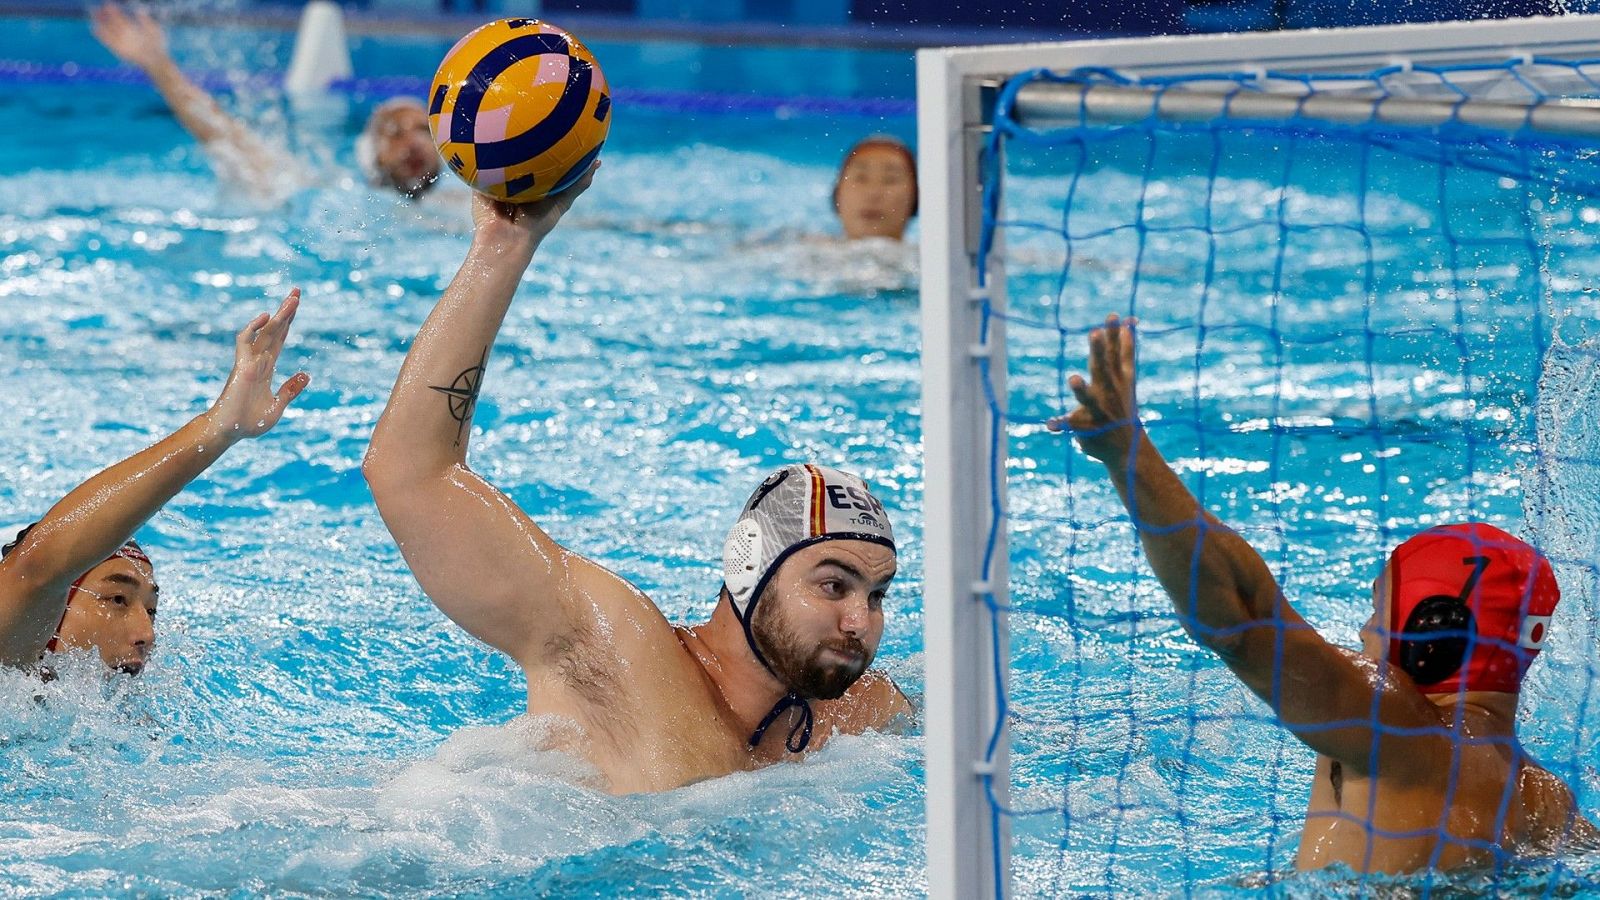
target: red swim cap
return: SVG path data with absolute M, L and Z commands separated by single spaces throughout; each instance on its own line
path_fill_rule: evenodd
M 1389 660 L 1406 671 L 1426 694 L 1453 693 L 1461 690 L 1517 692 L 1528 667 L 1547 641 L 1550 620 L 1560 596 L 1551 564 L 1537 549 L 1499 529 L 1481 522 L 1433 527 L 1400 544 L 1390 555 L 1391 598 Z

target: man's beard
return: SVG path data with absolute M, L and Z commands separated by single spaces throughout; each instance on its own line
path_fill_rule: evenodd
M 769 596 L 757 605 L 751 629 L 756 644 L 772 671 L 791 691 L 805 698 L 830 700 L 839 698 L 863 675 L 873 658 L 873 654 L 857 637 L 843 636 L 815 645 L 808 645 L 799 638 L 792 624 L 779 608 L 784 605 L 781 597 Z M 825 661 L 820 658 L 829 648 L 858 656 L 854 662 Z

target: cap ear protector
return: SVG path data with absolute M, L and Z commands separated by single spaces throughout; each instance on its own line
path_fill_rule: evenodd
M 734 598 L 744 599 L 750 596 L 762 574 L 759 565 L 762 558 L 762 537 L 760 529 L 753 520 L 745 519 L 737 522 L 726 539 L 723 551 L 723 572 L 724 584 Z
M 1474 614 L 1467 603 L 1490 559 L 1484 556 L 1464 557 L 1463 563 L 1474 567 L 1459 595 L 1431 595 L 1420 601 L 1407 618 L 1402 629 L 1398 664 L 1417 684 L 1426 686 L 1439 683 L 1457 673 L 1465 662 L 1468 649 L 1476 629 Z

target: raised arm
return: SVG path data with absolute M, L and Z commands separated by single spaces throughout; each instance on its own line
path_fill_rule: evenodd
M 423 325 L 404 362 L 387 407 L 376 427 L 363 469 L 383 518 L 422 588 L 444 613 L 479 639 L 511 655 L 533 676 L 543 661 L 558 659 L 604 622 L 624 613 L 659 616 L 646 599 L 620 578 L 556 544 L 517 504 L 470 469 L 466 462 L 472 419 L 496 338 L 515 291 L 540 242 L 593 179 L 593 170 L 572 188 L 556 197 L 518 207 L 474 196 L 475 234 L 464 263 Z
M 1140 423 L 1135 388 L 1135 319 L 1122 322 L 1114 315 L 1090 335 L 1090 381 L 1076 374 L 1068 382 L 1080 406 L 1071 413 L 1050 423 L 1052 430 L 1069 429 L 1087 454 L 1103 463 L 1137 530 L 1148 561 L 1172 601 L 1179 621 L 1196 642 L 1216 653 L 1246 685 L 1269 704 L 1284 725 L 1309 746 L 1363 773 L 1382 767 L 1386 775 L 1435 771 L 1436 754 L 1449 752 L 1448 740 L 1438 734 L 1396 735 L 1393 729 L 1424 729 L 1441 725 L 1436 711 L 1398 670 L 1380 671 L 1379 663 L 1328 643 L 1289 605 L 1262 558 L 1246 541 L 1202 507 L 1156 449 Z M 1374 760 L 1371 728 L 1375 702 L 1384 737 Z
M 240 440 L 264 434 L 278 422 L 286 408 L 310 381 L 304 372 L 292 376 L 276 393 L 271 386 L 274 368 L 298 307 L 299 291 L 293 291 L 274 315 L 262 313 L 237 334 L 234 367 L 222 392 L 212 407 L 167 438 L 92 477 L 60 500 L 0 563 L 0 665 L 29 665 L 36 661 L 60 621 L 71 583 L 119 549 L 152 514 Z
M 188 78 L 178 67 L 168 52 L 166 37 L 160 25 L 142 8 L 126 10 L 116 3 L 106 2 L 90 10 L 91 32 L 115 57 L 145 73 L 186 131 L 208 151 L 220 175 L 259 195 L 272 196 L 288 168 L 299 165 L 286 152 L 273 147 L 238 119 L 226 113 L 208 92 Z

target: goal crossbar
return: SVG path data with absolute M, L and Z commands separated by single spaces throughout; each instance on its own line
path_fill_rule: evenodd
M 1600 100 L 1546 99 L 1531 104 L 1461 99 L 1421 99 L 1391 95 L 1369 98 L 1320 93 L 1298 95 L 1248 91 L 1238 88 L 1227 92 L 1156 87 L 1035 82 L 1019 90 L 1013 109 L 1015 117 L 1033 127 L 1045 128 L 1089 123 L 1114 124 L 1138 121 L 1151 116 L 1170 122 L 1208 122 L 1224 118 L 1315 121 L 1352 125 L 1367 123 L 1420 127 L 1457 124 L 1510 132 L 1529 130 L 1568 136 L 1600 137 Z

